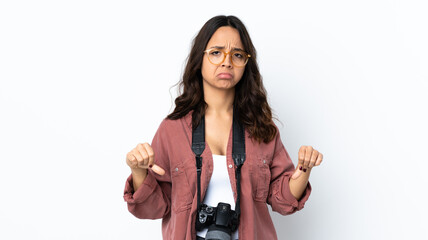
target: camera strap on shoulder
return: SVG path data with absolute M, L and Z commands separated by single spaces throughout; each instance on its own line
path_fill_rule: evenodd
M 233 112 L 232 139 L 232 156 L 234 163 L 236 167 L 235 174 L 236 180 L 237 198 L 235 206 L 235 210 L 236 216 L 235 215 L 236 227 L 239 223 L 240 209 L 240 195 L 241 183 L 240 185 L 241 168 L 245 161 L 245 133 L 244 129 L 242 125 L 237 118 L 235 108 Z M 199 212 L 201 209 L 201 191 L 200 182 L 202 166 L 202 158 L 201 156 L 205 148 L 205 116 L 203 116 L 200 123 L 194 131 L 192 131 L 192 150 L 195 154 L 197 171 L 197 211 Z

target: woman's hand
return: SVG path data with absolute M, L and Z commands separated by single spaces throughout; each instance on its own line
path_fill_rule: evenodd
M 294 173 L 291 178 L 296 179 L 304 172 L 306 173 L 308 169 L 310 173 L 310 170 L 315 166 L 319 166 L 321 163 L 323 159 L 323 154 L 322 154 L 316 150 L 311 146 L 302 146 L 299 150 L 298 157 L 298 164 Z
M 152 147 L 147 143 L 142 143 L 144 144 L 139 143 L 138 145 L 127 154 L 126 159 L 127 165 L 130 167 L 133 174 L 146 175 L 148 167 L 149 168 L 150 168 L 156 173 L 160 175 L 164 175 L 165 174 L 165 170 L 158 166 L 159 165 L 154 164 L 154 153 Z

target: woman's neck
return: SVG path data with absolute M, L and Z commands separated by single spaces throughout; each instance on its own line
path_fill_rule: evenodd
M 205 112 L 206 115 L 217 116 L 221 116 L 227 114 L 232 114 L 233 112 L 233 104 L 235 92 L 235 88 L 225 90 L 209 88 L 209 90 L 204 90 L 204 99 L 208 106 Z

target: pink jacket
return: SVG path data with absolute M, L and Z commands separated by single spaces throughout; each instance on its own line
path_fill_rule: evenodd
M 192 110 L 184 117 L 177 120 L 163 119 L 154 137 L 151 145 L 154 151 L 156 164 L 166 170 L 165 175 L 161 176 L 149 170 L 147 177 L 143 183 L 135 193 L 133 189 L 132 174 L 128 177 L 124 192 L 124 198 L 127 203 L 129 211 L 138 218 L 145 219 L 155 219 L 162 218 L 162 229 L 163 239 L 179 239 L 196 240 L 195 220 L 197 205 L 197 178 L 195 160 L 195 156 L 191 149 L 192 129 Z M 300 200 L 296 200 L 290 191 L 288 182 L 295 168 L 289 155 L 282 143 L 279 132 L 275 138 L 267 144 L 258 142 L 249 138 L 249 133 L 245 130 L 246 146 L 246 160 L 242 168 L 241 177 L 241 212 L 239 230 L 239 238 L 247 240 L 256 239 L 277 239 L 276 232 L 268 210 L 267 204 L 272 205 L 272 210 L 284 215 L 291 214 L 303 208 L 310 195 L 311 187 L 309 183 Z M 213 170 L 213 162 L 212 153 L 207 143 L 203 155 L 203 163 L 201 177 L 201 185 L 202 199 L 204 198 Z M 232 128 L 231 128 L 228 142 L 226 156 L 230 181 L 236 202 L 235 166 L 231 155 L 232 151 Z

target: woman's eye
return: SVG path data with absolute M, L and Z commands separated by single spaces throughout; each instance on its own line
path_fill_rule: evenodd
M 235 53 L 234 56 L 238 58 L 243 58 L 243 55 L 239 53 Z
M 211 54 L 214 55 L 219 55 L 220 53 L 220 51 L 212 51 Z

